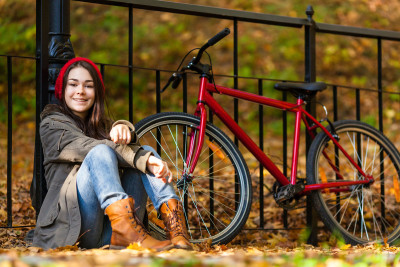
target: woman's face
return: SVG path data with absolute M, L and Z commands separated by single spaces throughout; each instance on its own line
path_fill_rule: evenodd
M 90 74 L 85 68 L 81 67 L 77 67 L 72 69 L 71 69 L 68 76 L 67 83 L 65 90 L 65 101 L 67 105 L 71 110 L 74 114 L 84 119 L 88 114 L 88 112 L 93 105 L 95 100 L 95 91 L 93 79 Z

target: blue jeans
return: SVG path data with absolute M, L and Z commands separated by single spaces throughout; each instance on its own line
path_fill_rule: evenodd
M 116 201 L 127 198 L 131 195 L 134 199 L 136 212 L 139 219 L 143 220 L 146 207 L 147 199 L 148 195 L 157 211 L 162 203 L 166 202 L 170 199 L 179 199 L 175 193 L 173 188 L 170 184 L 166 183 L 150 174 L 145 174 L 136 169 L 130 168 L 119 170 L 117 157 L 113 149 L 106 145 L 101 144 L 93 148 L 86 156 L 77 174 L 77 187 L 78 199 L 81 217 L 81 228 L 79 242 L 80 246 L 87 248 L 96 248 L 110 243 L 111 235 L 112 231 L 110 222 L 104 214 L 105 208 Z M 143 146 L 145 150 L 152 151 L 154 155 L 158 157 L 158 155 L 154 149 L 148 146 Z

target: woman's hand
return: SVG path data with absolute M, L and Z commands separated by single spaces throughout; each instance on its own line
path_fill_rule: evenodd
M 169 182 L 168 183 L 172 182 L 172 172 L 170 171 L 166 162 L 154 156 L 150 156 L 146 164 L 149 171 L 154 174 L 156 178 L 163 179 L 161 180 L 165 183 Z
M 112 128 L 110 132 L 110 137 L 113 142 L 117 144 L 129 144 L 131 141 L 131 135 L 130 128 L 126 125 L 122 124 L 118 124 Z

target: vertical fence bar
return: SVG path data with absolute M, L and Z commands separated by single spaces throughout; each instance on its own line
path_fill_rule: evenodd
M 160 77 L 160 71 L 158 70 L 156 70 L 156 113 L 160 113 L 161 111 L 161 100 Z M 161 157 L 161 147 L 160 143 L 161 139 L 161 135 L 160 131 L 157 131 L 156 135 L 157 141 L 157 152 Z
M 378 76 L 378 91 L 379 121 L 379 129 L 383 134 L 383 96 L 382 75 L 382 42 L 381 38 L 377 38 L 377 54 Z M 381 178 L 380 176 L 381 182 L 381 214 L 382 218 L 385 218 L 385 200 L 384 167 L 384 162 L 383 164 L 384 156 L 382 151 L 380 154 L 380 159 L 381 165 L 380 163 Z
M 379 117 L 379 129 L 383 134 L 383 97 L 382 74 L 382 42 L 381 38 L 378 38 L 377 43 L 377 53 L 378 77 L 378 97 Z
M 187 87 L 187 74 L 185 73 L 183 73 L 183 88 L 182 86 L 183 92 L 183 112 L 186 113 L 187 113 L 187 107 L 188 103 L 186 102 L 188 102 L 187 98 L 188 100 Z
M 306 12 L 307 17 L 310 24 L 305 26 L 305 82 L 316 82 L 316 26 L 315 22 L 312 17 L 314 13 L 312 6 L 308 6 Z M 313 245 L 317 245 L 317 224 L 316 213 L 314 209 L 311 197 L 307 195 L 307 205 L 306 209 L 307 217 L 307 226 L 310 231 L 310 235 L 307 242 Z M 310 114 L 315 115 L 316 111 L 315 103 L 311 103 L 307 104 L 306 109 Z M 312 141 L 309 135 L 307 133 L 306 138 L 306 149 L 307 153 Z
M 238 22 L 235 18 L 234 23 L 234 89 L 238 89 L 239 85 L 238 87 Z M 238 99 L 236 98 L 234 98 L 234 119 L 237 124 L 239 119 L 238 112 Z M 235 135 L 234 142 L 237 147 L 238 145 L 238 139 Z
M 8 90 L 7 113 L 8 111 L 7 147 L 7 226 L 12 228 L 12 109 L 12 58 L 9 56 L 7 56 L 7 70 Z
M 356 120 L 360 121 L 361 119 L 360 103 L 360 89 L 356 89 Z
M 160 70 L 156 70 L 156 112 L 159 113 L 161 112 L 161 88 L 160 84 L 161 84 L 160 74 Z
M 259 206 L 260 212 L 259 210 L 260 218 L 260 228 L 264 227 L 264 196 L 264 175 L 263 170 L 264 172 L 263 164 L 259 163 L 260 172 L 259 173 L 259 181 L 260 179 L 259 187 L 260 185 L 259 192 L 260 196 L 259 197 L 259 202 L 260 208 Z M 264 150 L 264 140 L 263 113 L 263 105 L 259 105 L 259 146 L 262 151 Z M 263 97 L 263 83 L 262 79 L 258 79 L 258 94 Z
M 103 78 L 103 81 L 105 81 L 105 65 L 104 64 L 100 64 L 100 72 Z
M 284 110 L 282 113 L 282 119 L 283 139 L 283 165 L 283 174 L 287 177 L 288 177 L 287 172 L 287 111 Z M 287 210 L 283 210 L 283 220 L 284 228 L 288 228 L 288 212 Z M 282 99 L 283 101 L 287 101 L 287 93 L 288 92 L 284 91 L 282 93 Z
M 336 121 L 338 120 L 338 101 L 337 90 L 337 86 L 333 86 L 332 90 L 333 96 L 333 120 Z
M 129 83 L 128 87 L 129 93 L 129 120 L 132 124 L 133 122 L 133 9 L 132 5 L 129 5 L 129 31 L 129 35 L 128 40 L 129 38 L 129 45 L 128 43 L 129 49 L 128 53 L 129 59 Z
M 35 199 L 36 203 L 36 215 L 38 215 L 42 204 L 43 195 L 42 188 L 44 179 L 43 155 L 39 131 L 40 115 L 48 101 L 49 60 L 49 53 L 48 49 L 49 39 L 49 1 L 45 0 L 36 0 L 36 78 L 36 120 L 35 143 L 35 177 L 36 195 Z
M 233 34 L 234 42 L 234 72 L 234 89 L 238 89 L 238 22 L 236 18 L 234 21 L 234 36 Z M 239 203 L 239 195 L 238 197 L 239 188 L 238 183 L 239 183 L 237 174 L 235 174 L 235 210 L 237 210 L 237 203 Z M 234 102 L 234 119 L 238 124 L 238 101 L 235 97 Z M 234 141 L 235 145 L 239 148 L 239 144 L 238 139 L 235 135 Z
M 337 104 L 338 99 L 337 92 L 337 86 L 333 86 L 332 90 L 333 98 L 333 120 L 336 121 L 338 120 L 338 102 Z M 340 192 L 336 193 L 336 218 L 340 218 L 341 215 L 340 210 L 341 212 L 340 197 Z M 339 152 L 339 150 L 337 146 L 335 146 L 335 166 L 339 169 L 340 169 Z M 336 180 L 340 180 L 340 178 L 338 174 L 336 174 L 335 177 Z
M 210 147 L 209 150 L 209 190 L 210 190 L 209 194 L 210 200 L 209 198 L 210 211 L 209 209 L 210 215 L 209 217 L 210 221 L 210 229 L 215 229 L 215 222 L 214 217 L 215 219 L 214 213 L 215 209 L 214 208 L 214 157 L 213 159 L 214 152 Z M 209 111 L 209 122 L 213 124 L 213 113 L 210 108 Z M 210 142 L 213 142 L 213 140 L 210 136 Z
M 360 89 L 357 88 L 356 91 L 356 120 L 359 121 L 361 120 L 360 105 Z M 361 135 L 362 134 L 358 133 L 356 135 L 356 151 L 357 155 L 361 155 L 361 154 L 362 146 L 361 148 L 362 142 L 361 144 L 362 140 Z M 357 156 L 357 164 L 361 166 L 362 166 L 361 156 Z M 359 216 L 362 216 L 362 212 L 363 211 L 359 210 Z
M 186 113 L 187 113 L 187 109 L 188 101 L 187 102 L 188 94 L 188 85 L 187 74 L 185 73 L 183 73 L 183 84 L 182 88 L 183 92 L 183 112 Z M 186 134 L 181 136 L 183 136 L 182 140 L 183 144 L 182 145 L 184 153 L 183 159 L 186 159 L 187 157 L 187 138 L 183 137 L 186 136 L 187 136 L 188 129 L 186 125 L 183 129 L 185 133 Z M 183 200 L 183 205 L 185 214 L 189 213 L 188 212 L 188 197 L 187 192 L 185 192 Z

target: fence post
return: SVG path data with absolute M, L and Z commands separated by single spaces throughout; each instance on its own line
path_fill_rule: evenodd
M 33 178 L 30 193 L 31 191 L 32 204 L 38 214 L 42 205 L 46 191 L 46 186 L 44 177 L 43 160 L 43 154 L 39 134 L 40 114 L 47 103 L 55 103 L 54 90 L 54 85 L 60 69 L 64 65 L 66 60 L 73 58 L 74 54 L 70 40 L 70 0 L 37 0 L 36 3 L 37 8 L 36 12 L 37 16 L 36 23 L 37 27 L 36 40 L 36 50 L 37 64 L 36 69 L 37 73 L 36 106 L 36 122 L 35 145 L 34 168 Z
M 310 23 L 309 25 L 305 25 L 305 82 L 316 82 L 316 26 L 315 22 L 312 17 L 315 12 L 310 4 L 307 8 L 306 13 L 308 20 Z M 307 227 L 310 234 L 308 239 L 308 243 L 317 246 L 317 220 L 316 213 L 313 207 L 312 202 L 311 196 L 307 196 L 307 204 L 306 208 L 307 218 Z M 315 103 L 307 103 L 306 110 L 314 116 L 316 112 L 316 108 Z M 312 141 L 310 137 L 306 134 L 306 148 L 307 154 Z
M 36 75 L 36 122 L 35 143 L 34 166 L 34 170 L 30 193 L 31 193 L 32 205 L 35 208 L 37 216 L 38 215 L 43 198 L 42 189 L 44 186 L 43 184 L 44 172 L 42 164 L 43 160 L 43 155 L 39 135 L 39 130 L 40 114 L 47 102 L 48 84 L 48 41 L 49 19 L 49 0 L 37 0 L 36 3 Z

